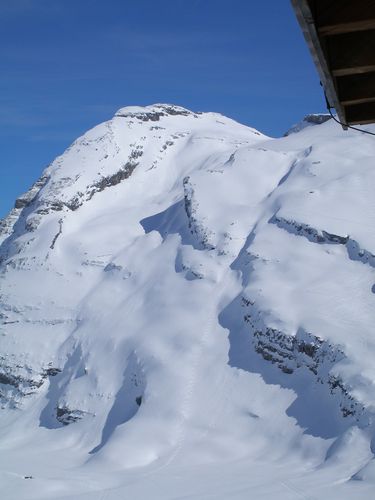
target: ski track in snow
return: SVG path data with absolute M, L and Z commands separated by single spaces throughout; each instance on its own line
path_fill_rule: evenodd
M 197 374 L 199 367 L 199 361 L 204 354 L 204 350 L 206 346 L 208 337 L 213 327 L 214 322 L 216 319 L 214 312 L 209 314 L 208 325 L 204 328 L 200 343 L 196 350 L 190 371 L 190 375 L 185 390 L 185 395 L 182 401 L 180 409 L 180 418 L 178 424 L 177 438 L 173 450 L 164 463 L 149 472 L 147 475 L 155 474 L 169 466 L 173 463 L 181 452 L 186 439 L 187 429 L 186 429 L 191 413 L 191 403 L 194 396 L 194 389 L 198 381 Z

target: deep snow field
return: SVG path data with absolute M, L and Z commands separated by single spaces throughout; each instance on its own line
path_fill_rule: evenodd
M 0 224 L 0 500 L 216 500 L 375 499 L 375 213 L 375 138 L 353 131 L 344 131 L 333 121 L 310 116 L 283 138 L 273 139 L 216 113 L 195 113 L 173 105 L 122 108 L 112 119 L 87 132 L 46 169 L 37 183 L 16 201 L 14 210 Z

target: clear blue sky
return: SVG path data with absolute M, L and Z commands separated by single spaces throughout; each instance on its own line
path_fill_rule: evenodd
M 111 117 L 118 108 L 128 105 L 143 105 L 159 102 L 175 103 L 197 111 L 217 111 L 256 128 L 269 135 L 278 136 L 308 113 L 325 110 L 318 78 L 288 0 L 98 0 L 0 0 L 0 217 L 11 208 L 15 198 L 37 179 L 43 169 L 77 137 L 92 126 Z

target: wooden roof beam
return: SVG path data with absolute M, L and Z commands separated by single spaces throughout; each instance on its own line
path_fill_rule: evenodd
M 346 129 L 348 124 L 369 123 L 375 123 L 375 0 L 291 0 L 296 15 L 317 68 L 330 106 L 336 109 L 339 120 Z
M 360 32 L 331 36 L 326 38 L 326 47 L 331 71 L 334 76 L 352 75 L 358 73 L 365 73 L 375 71 L 375 30 L 369 30 Z
M 370 103 L 357 104 L 345 106 L 345 111 L 348 123 L 353 124 L 363 124 L 374 123 L 375 109 L 375 101 Z
M 317 69 L 328 99 L 330 103 L 336 110 L 338 117 L 341 122 L 346 123 L 346 119 L 344 109 L 338 100 L 334 82 L 329 68 L 327 64 L 326 57 L 321 46 L 318 33 L 316 29 L 311 6 L 312 0 L 291 0 L 295 12 L 299 23 Z
M 359 66 L 355 65 L 350 65 L 348 64 L 341 68 L 332 70 L 332 74 L 336 77 L 351 75 L 363 74 L 364 73 L 374 72 L 375 70 L 375 63 L 373 64 L 363 65 Z
M 331 25 L 322 26 L 318 27 L 318 31 L 321 36 L 327 36 L 347 33 L 352 32 L 363 31 L 373 29 L 375 29 L 375 18 L 370 20 L 358 21 L 354 22 Z
M 341 101 L 342 106 L 346 106 L 354 104 L 361 104 L 366 103 L 375 102 L 375 97 L 369 97 L 367 98 L 363 98 L 353 99 L 349 100 Z
M 375 100 L 375 72 L 367 73 L 340 77 L 336 79 L 338 93 L 340 101 L 345 105 L 363 102 L 370 102 Z
M 320 35 L 325 36 L 364 30 L 375 29 L 375 0 L 358 0 L 356 3 L 351 0 L 309 0 L 310 8 L 314 16 L 317 28 Z

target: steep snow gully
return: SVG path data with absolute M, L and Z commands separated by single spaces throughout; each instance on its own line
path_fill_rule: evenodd
M 57 158 L 0 224 L 0 480 L 3 500 L 220 499 L 367 499 L 375 497 L 375 335 L 375 196 L 375 140 L 356 132 L 345 132 L 325 116 L 311 115 L 277 140 L 215 113 L 195 113 L 177 106 L 161 105 L 123 108 L 110 120 L 87 132 Z

